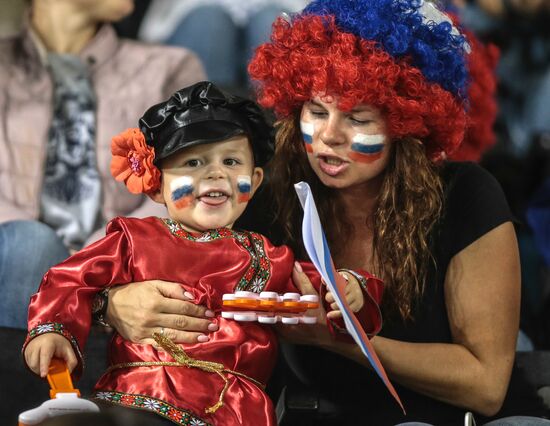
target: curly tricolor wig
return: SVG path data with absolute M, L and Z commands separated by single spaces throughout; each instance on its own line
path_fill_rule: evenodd
M 450 160 L 461 161 L 479 161 L 484 153 L 496 143 L 496 135 L 494 129 L 494 124 L 496 120 L 498 109 L 496 98 L 497 84 L 496 69 L 500 55 L 498 47 L 492 44 L 483 44 L 471 31 L 465 30 L 464 32 L 468 38 L 471 48 L 471 53 L 468 57 L 468 68 L 471 80 L 468 89 L 468 124 L 463 141 L 458 149 L 450 156 Z
M 347 111 L 362 103 L 378 107 L 386 119 L 388 131 L 392 138 L 413 137 L 424 142 L 428 156 L 433 160 L 444 158 L 456 150 L 463 138 L 467 120 L 465 111 L 468 74 L 466 70 L 465 50 L 469 49 L 465 39 L 442 13 L 431 4 L 418 0 L 316 0 L 289 21 L 280 17 L 274 24 L 271 42 L 259 46 L 249 66 L 250 75 L 257 82 L 258 100 L 265 107 L 274 109 L 279 119 L 293 115 L 314 95 L 336 96 L 340 108 Z

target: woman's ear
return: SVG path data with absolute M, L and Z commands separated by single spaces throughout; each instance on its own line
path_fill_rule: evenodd
M 146 194 L 154 201 L 161 204 L 166 205 L 166 203 L 163 194 L 162 188 L 159 189 L 154 192 Z
M 252 197 L 262 182 L 263 181 L 264 173 L 263 169 L 259 167 L 255 167 L 252 174 L 251 181 L 251 195 Z

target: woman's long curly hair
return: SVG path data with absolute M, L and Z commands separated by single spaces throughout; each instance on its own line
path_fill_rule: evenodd
M 412 319 L 414 302 L 423 294 L 429 264 L 432 260 L 430 249 L 430 234 L 440 216 L 442 207 L 442 185 L 438 167 L 428 160 L 424 145 L 413 139 L 400 139 L 392 143 L 390 158 L 372 217 L 368 224 L 373 233 L 374 273 L 383 279 L 386 286 L 383 303 L 385 311 L 407 320 Z M 295 182 L 304 180 L 310 184 L 331 249 L 334 253 L 344 248 L 345 240 L 341 236 L 351 234 L 354 230 L 342 215 L 342 203 L 339 197 L 339 191 L 323 185 L 309 165 L 303 144 L 299 126 L 299 116 L 285 118 L 277 124 L 276 154 L 271 164 L 271 187 L 275 200 L 278 220 L 282 225 L 287 243 L 295 250 L 298 257 L 307 257 L 301 241 L 301 219 L 303 214 L 297 197 L 289 196 L 289 190 Z

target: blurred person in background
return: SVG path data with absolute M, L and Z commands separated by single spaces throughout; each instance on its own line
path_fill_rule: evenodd
M 296 12 L 307 4 L 307 0 L 249 0 L 242 2 L 231 0 L 153 0 L 143 19 L 138 35 L 143 40 L 187 47 L 196 53 L 204 64 L 210 80 L 227 88 L 237 89 L 246 87 L 247 82 L 246 67 L 255 47 L 268 40 L 272 23 L 283 12 Z
M 3 296 L 0 306 L 0 326 L 25 328 L 29 297 L 34 292 L 47 269 L 98 236 L 92 234 L 115 216 L 150 216 L 160 208 L 145 197 L 128 194 L 122 184 L 115 182 L 110 175 L 110 140 L 112 135 L 132 126 L 146 107 L 163 99 L 176 90 L 205 78 L 201 63 L 194 54 L 183 48 L 150 45 L 118 38 L 111 24 L 129 14 L 134 7 L 133 0 L 34 0 L 29 2 L 22 32 L 0 40 L 0 284 Z
M 550 0 L 477 0 L 463 1 L 462 18 L 464 25 L 476 32 L 481 39 L 495 43 L 500 48 L 501 56 L 497 69 L 498 82 L 497 97 L 499 111 L 495 128 L 498 143 L 484 156 L 482 163 L 501 183 L 516 217 L 522 268 L 522 327 L 534 341 L 535 347 L 550 348 L 550 335 L 543 328 L 544 306 L 549 304 L 548 266 L 545 261 L 545 220 L 544 205 L 550 198 L 550 194 L 545 195 L 549 185 L 542 183 L 548 176 L 548 166 L 550 162 L 550 99 L 550 30 L 547 24 L 550 17 Z
M 497 127 L 501 143 L 499 148 L 505 149 L 515 156 L 524 157 L 530 149 L 534 141 L 540 134 L 549 130 L 550 126 L 550 30 L 547 24 L 550 17 L 550 0 L 478 0 L 466 2 L 462 14 L 463 24 L 475 32 L 483 39 L 490 40 L 500 47 L 502 54 L 497 70 L 499 80 L 498 99 L 500 111 Z

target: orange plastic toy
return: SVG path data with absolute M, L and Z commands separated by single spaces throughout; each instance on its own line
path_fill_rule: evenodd
M 19 426 L 29 426 L 38 425 L 48 418 L 76 412 L 99 412 L 98 406 L 92 402 L 88 400 L 80 398 L 80 394 L 79 390 L 74 388 L 70 374 L 66 365 L 63 360 L 52 358 L 47 377 L 50 388 L 50 399 L 34 409 L 28 410 L 19 415 Z
M 259 294 L 246 291 L 238 291 L 233 294 L 223 294 L 223 306 L 227 309 L 222 312 L 222 317 L 239 321 L 257 321 L 261 323 L 273 324 L 279 321 L 285 324 L 295 324 L 299 323 L 312 324 L 316 322 L 316 317 L 302 315 L 308 310 L 318 308 L 318 296 L 312 295 L 301 295 L 297 293 L 287 293 L 280 295 L 274 292 L 262 292 Z
M 47 375 L 47 379 L 50 386 L 50 398 L 52 399 L 56 398 L 57 393 L 76 393 L 80 398 L 80 391 L 74 388 L 69 371 L 63 360 L 56 358 L 52 358 Z

